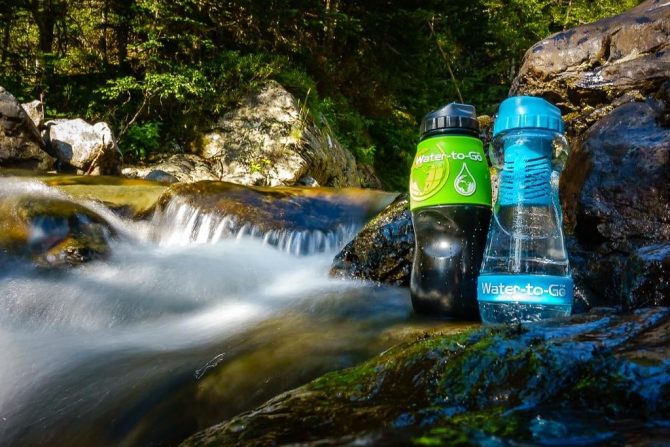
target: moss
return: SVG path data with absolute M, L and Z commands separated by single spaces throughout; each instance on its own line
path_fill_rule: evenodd
M 633 352 L 652 358 L 667 358 L 667 329 L 670 325 L 670 311 L 657 308 L 627 315 L 617 315 L 595 312 L 566 319 L 519 326 L 499 326 L 465 331 L 459 334 L 427 334 L 393 348 L 357 367 L 328 374 L 305 386 L 284 394 L 251 411 L 190 439 L 185 445 L 198 445 L 201 439 L 215 440 L 223 445 L 319 442 L 345 444 L 373 439 L 379 444 L 450 445 L 469 445 L 485 443 L 556 443 L 569 433 L 589 442 L 597 443 L 616 437 L 637 436 L 638 428 L 652 418 L 666 420 L 669 413 L 670 366 L 667 362 L 644 365 L 630 359 Z M 234 431 L 236 427 L 246 427 L 242 432 Z

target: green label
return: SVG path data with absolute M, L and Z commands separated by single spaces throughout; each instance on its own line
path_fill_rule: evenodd
M 410 209 L 414 209 L 429 206 L 449 204 L 469 204 L 491 206 L 491 186 L 489 172 L 481 140 L 473 137 L 463 136 L 442 136 L 429 138 L 419 143 L 410 176 Z

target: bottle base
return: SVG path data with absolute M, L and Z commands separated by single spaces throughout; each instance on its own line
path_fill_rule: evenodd
M 480 315 L 483 323 L 495 324 L 498 323 L 523 323 L 534 322 L 542 320 L 570 316 L 572 305 L 557 305 L 537 304 L 510 302 L 480 302 L 479 307 Z

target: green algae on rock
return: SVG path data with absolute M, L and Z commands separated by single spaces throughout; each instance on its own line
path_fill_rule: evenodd
M 0 177 L 15 177 L 36 180 L 53 187 L 76 199 L 85 200 L 91 200 L 102 204 L 123 217 L 140 218 L 148 216 L 153 209 L 162 193 L 167 189 L 168 185 L 160 182 L 111 176 L 87 176 L 64 174 L 42 174 L 31 171 L 11 169 L 0 169 Z
M 303 444 L 308 445 L 376 444 L 469 445 L 490 442 L 553 443 L 564 442 L 624 444 L 654 439 L 668 439 L 667 427 L 670 422 L 670 362 L 668 358 L 670 326 L 670 308 L 652 308 L 624 316 L 603 310 L 564 319 L 526 325 L 485 328 L 455 335 L 430 335 L 392 349 L 357 367 L 328 374 L 302 387 L 278 396 L 256 409 L 233 418 L 189 438 L 182 446 Z

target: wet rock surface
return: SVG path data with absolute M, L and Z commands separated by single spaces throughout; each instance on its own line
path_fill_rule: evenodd
M 159 200 L 158 213 L 154 218 L 158 221 L 164 218 L 170 221 L 176 219 L 204 237 L 237 237 L 241 235 L 261 238 L 267 243 L 303 255 L 303 250 L 310 252 L 332 249 L 345 242 L 359 225 L 377 213 L 393 200 L 395 194 L 354 189 L 337 190 L 328 188 L 292 187 L 254 187 L 224 182 L 210 182 L 205 181 L 189 184 L 176 184 L 170 187 Z
M 320 186 L 337 187 L 359 186 L 355 160 L 352 154 L 340 145 L 323 119 L 311 117 L 293 96 L 275 81 L 270 81 L 256 94 L 249 97 L 239 108 L 224 115 L 208 134 L 203 135 L 196 144 L 196 151 L 208 160 L 214 172 L 220 180 L 249 185 L 272 186 L 294 186 L 302 177 L 311 176 Z
M 280 395 L 254 410 L 240 415 L 195 435 L 184 442 L 183 446 L 230 445 L 351 445 L 370 444 L 401 445 L 480 444 L 488 442 L 499 444 L 643 444 L 647 442 L 663 443 L 669 441 L 670 387 L 670 309 L 655 307 L 624 316 L 601 310 L 567 319 L 519 326 L 485 328 L 456 335 L 429 335 L 396 347 L 357 367 L 328 374 L 300 388 Z
M 54 161 L 45 150 L 45 145 L 38 130 L 29 116 L 12 94 L 0 86 L 0 167 L 32 169 L 46 171 L 53 167 Z
M 566 118 L 569 135 L 578 135 L 617 106 L 630 101 L 641 100 L 657 91 L 670 75 L 670 5 L 661 0 L 648 0 L 623 14 L 554 34 L 532 46 L 526 53 L 523 64 L 514 82 L 510 93 L 541 96 L 557 104 L 567 114 Z
M 409 286 L 409 279 L 412 265 L 414 246 L 414 235 L 408 197 L 405 193 L 399 197 L 382 212 L 369 222 L 350 243 L 346 245 L 334 259 L 330 275 L 338 277 L 362 279 L 403 286 Z
M 0 254 L 23 257 L 41 266 L 50 267 L 71 266 L 106 257 L 110 254 L 109 240 L 115 233 L 112 227 L 104 218 L 87 208 L 63 198 L 53 197 L 7 196 L 0 193 Z
M 581 287 L 590 306 L 605 303 L 638 307 L 646 305 L 670 305 L 670 297 L 667 290 L 670 273 L 663 263 L 662 248 L 670 239 L 670 128 L 664 120 L 670 110 L 670 103 L 650 101 L 623 104 L 592 126 L 574 146 L 561 181 L 561 188 L 566 230 L 571 236 L 568 246 L 577 285 Z

